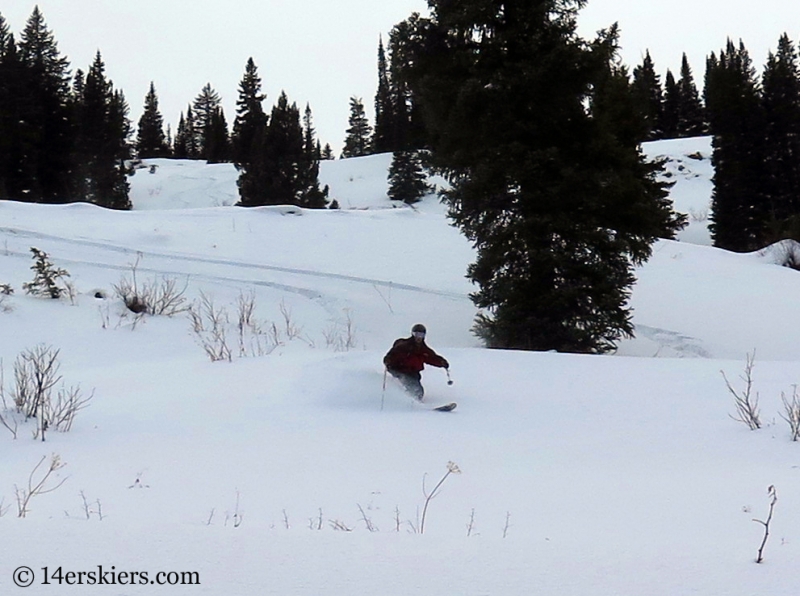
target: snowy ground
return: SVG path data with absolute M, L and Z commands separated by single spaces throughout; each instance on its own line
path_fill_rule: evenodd
M 475 313 L 464 272 L 474 253 L 432 197 L 415 209 L 393 207 L 386 197 L 387 155 L 324 163 L 321 176 L 344 209 L 319 213 L 286 208 L 236 209 L 236 174 L 231 166 L 153 159 L 131 179 L 134 212 L 115 213 L 84 205 L 51 207 L 0 202 L 0 280 L 16 290 L 0 304 L 5 397 L 10 406 L 17 354 L 41 344 L 59 349 L 63 381 L 95 396 L 68 433 L 50 432 L 45 443 L 32 439 L 33 423 L 18 419 L 17 439 L 0 426 L 0 595 L 17 593 L 12 575 L 34 579 L 25 594 L 77 593 L 152 594 L 157 572 L 196 572 L 200 585 L 174 585 L 161 591 L 174 595 L 529 594 L 641 596 L 796 595 L 800 534 L 800 445 L 791 441 L 780 398 L 800 381 L 800 315 L 792 299 L 800 290 L 798 273 L 775 265 L 773 254 L 734 255 L 709 247 L 707 224 L 711 169 L 709 140 L 705 138 L 648 144 L 646 154 L 668 156 L 675 203 L 693 222 L 677 242 L 658 242 L 653 259 L 638 271 L 632 301 L 638 338 L 623 343 L 615 357 L 483 350 L 469 331 Z M 210 362 L 186 314 L 133 321 L 112 289 L 132 276 L 139 282 L 175 280 L 190 303 L 205 296 L 227 312 L 232 362 Z M 382 355 L 416 321 L 428 325 L 430 345 L 450 360 L 454 385 L 436 368 L 423 375 L 430 402 L 457 400 L 459 409 L 447 415 L 415 407 L 391 382 L 383 393 Z M 70 273 L 75 299 L 56 301 L 25 296 L 21 283 L 32 280 L 32 245 Z M 755 432 L 731 418 L 735 408 L 720 371 L 741 389 L 745 354 L 756 352 L 753 376 L 765 427 Z M 20 520 L 15 496 L 40 458 L 55 453 L 67 464 L 49 486 L 66 479 L 58 490 L 32 498 L 27 516 Z M 262 331 L 240 344 L 235 327 L 238 297 L 252 297 Z M 771 484 L 778 497 L 762 564 L 754 564 L 768 510 Z M 424 533 L 419 533 L 425 495 L 447 472 L 448 461 L 457 465 L 427 509 Z M 101 565 L 107 585 L 90 589 L 66 584 L 90 581 Z

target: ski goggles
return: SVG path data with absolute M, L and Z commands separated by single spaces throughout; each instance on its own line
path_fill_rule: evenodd
M 414 338 L 423 339 L 424 339 L 426 335 L 426 333 L 421 331 L 416 331 L 411 333 Z

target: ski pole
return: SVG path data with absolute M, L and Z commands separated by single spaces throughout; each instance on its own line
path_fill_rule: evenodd
M 449 369 L 450 368 L 445 368 L 448 380 L 447 383 L 449 385 L 453 385 L 453 382 L 450 376 Z
M 385 394 L 386 384 L 388 371 L 385 367 L 384 372 L 383 381 L 383 385 L 381 401 L 381 411 L 383 411 L 384 407 Z

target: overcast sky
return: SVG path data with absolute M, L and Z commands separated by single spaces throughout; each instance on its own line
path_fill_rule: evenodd
M 376 84 L 376 54 L 379 35 L 387 36 L 391 27 L 415 11 L 427 13 L 427 0 L 140 0 L 10 0 L 0 10 L 17 38 L 37 3 L 61 50 L 74 68 L 88 69 L 97 50 L 101 51 L 110 80 L 125 93 L 136 125 L 151 79 L 155 84 L 162 114 L 174 131 L 180 114 L 208 82 L 220 93 L 229 125 L 233 122 L 238 87 L 248 57 L 253 57 L 260 71 L 269 110 L 282 89 L 302 108 L 310 102 L 321 141 L 339 150 L 346 130 L 350 96 L 362 97 L 371 117 Z M 623 61 L 634 67 L 648 48 L 662 79 L 667 67 L 678 72 L 682 52 L 686 52 L 700 87 L 706 55 L 723 47 L 728 36 L 743 39 L 758 67 L 764 64 L 768 49 L 775 49 L 779 35 L 785 31 L 794 42 L 800 34 L 800 0 L 671 0 L 590 0 L 580 16 L 580 33 L 586 37 L 616 21 L 620 23 Z

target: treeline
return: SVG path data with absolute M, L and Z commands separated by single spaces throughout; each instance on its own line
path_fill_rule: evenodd
M 642 140 L 669 139 L 707 134 L 712 135 L 714 175 L 714 183 L 709 226 L 715 247 L 736 251 L 752 251 L 783 239 L 800 240 L 800 73 L 796 46 L 784 33 L 778 41 L 777 50 L 769 53 L 760 77 L 743 42 L 736 44 L 729 40 L 724 48 L 707 57 L 702 97 L 697 91 L 691 69 L 684 54 L 678 81 L 668 70 L 663 88 L 648 53 L 634 70 L 630 82 L 641 127 L 639 135 Z M 621 68 L 622 76 L 627 78 L 627 73 Z
M 131 209 L 128 178 L 133 158 L 170 157 L 234 163 L 239 171 L 240 206 L 291 204 L 317 209 L 328 205 L 327 189 L 318 187 L 319 160 L 333 158 L 329 144 L 323 149 L 316 138 L 310 106 L 302 114 L 283 92 L 269 114 L 264 111 L 260 80 L 255 64 L 249 59 L 239 88 L 236 115 L 230 132 L 218 93 L 208 83 L 181 116 L 173 139 L 169 125 L 165 131 L 155 86 L 151 83 L 135 134 L 129 116 L 129 107 L 124 95 L 107 77 L 100 51 L 86 73 L 79 69 L 72 76 L 68 60 L 62 56 L 39 8 L 33 9 L 18 42 L 0 14 L 0 198 L 42 203 L 87 202 L 112 209 Z

